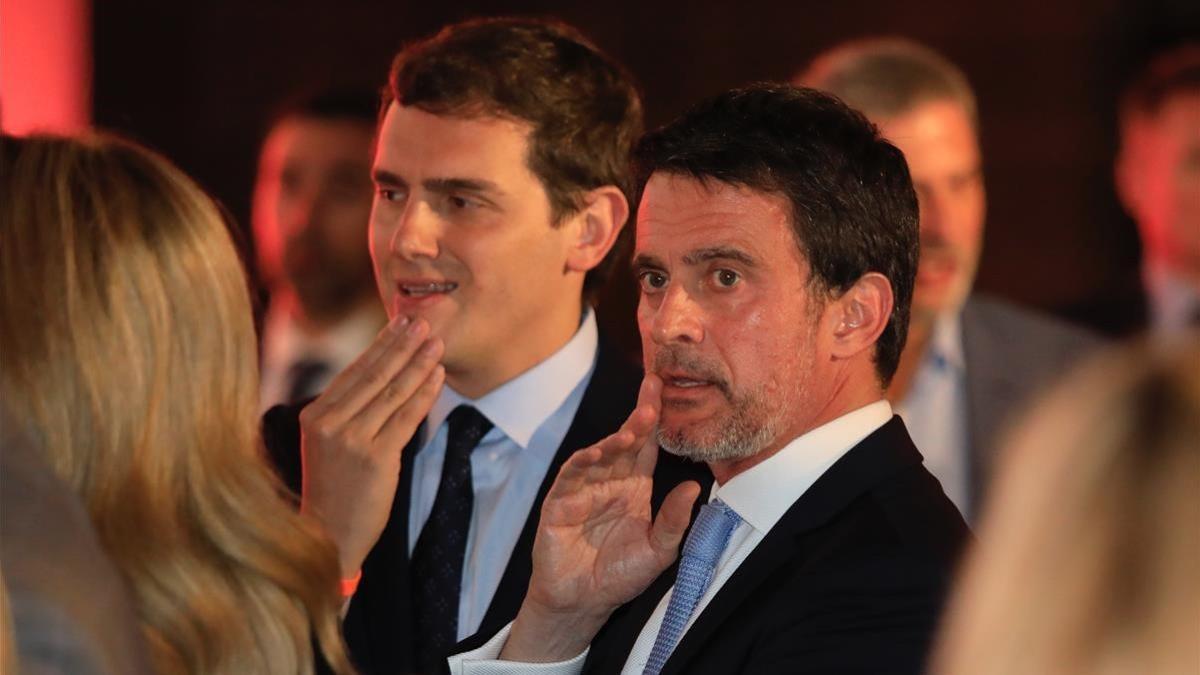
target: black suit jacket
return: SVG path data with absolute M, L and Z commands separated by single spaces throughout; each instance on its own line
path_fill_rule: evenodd
M 344 623 L 344 632 L 354 662 L 365 673 L 409 673 L 418 671 L 413 652 L 412 581 L 410 577 L 408 546 L 408 514 L 411 492 L 411 465 L 417 449 L 415 440 L 403 450 L 400 479 L 390 518 L 380 538 L 364 562 L 361 581 Z M 538 493 L 499 584 L 476 636 L 492 636 L 515 617 L 525 594 L 531 573 L 531 551 L 542 502 L 562 465 L 573 452 L 589 446 L 617 430 L 634 408 L 642 373 L 622 359 L 619 353 L 602 339 L 595 368 L 574 419 L 539 488 Z M 299 495 L 301 485 L 300 436 L 298 417 L 302 405 L 273 407 L 264 417 L 264 438 L 270 457 L 287 485 Z M 707 485 L 712 478 L 705 466 L 663 455 L 656 471 L 655 503 L 660 503 L 669 487 L 689 478 Z
M 922 459 L 897 416 L 840 458 L 784 515 L 714 597 L 680 641 L 661 673 L 921 673 L 959 550 L 970 536 L 961 516 L 922 464 Z M 616 611 L 593 641 L 584 673 L 619 673 L 648 617 L 673 584 L 677 569 L 673 565 L 638 598 Z

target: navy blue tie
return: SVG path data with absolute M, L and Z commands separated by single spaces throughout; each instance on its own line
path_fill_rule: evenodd
M 430 515 L 414 546 L 411 565 L 417 644 L 418 664 L 423 672 L 440 672 L 450 649 L 457 643 L 459 602 L 466 545 L 473 507 L 473 488 L 470 458 L 472 452 L 493 425 L 473 407 L 461 405 L 448 416 L 448 437 L 441 479 Z

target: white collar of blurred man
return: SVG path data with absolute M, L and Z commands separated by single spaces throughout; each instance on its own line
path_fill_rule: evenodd
M 271 128 L 261 149 L 253 206 L 253 222 L 259 275 L 272 294 L 272 305 L 285 306 L 296 329 L 315 338 L 336 329 L 337 325 L 367 311 L 377 314 L 376 329 L 383 324 L 383 314 L 375 292 L 366 236 L 371 206 L 370 164 L 375 130 L 371 122 L 354 117 L 308 115 L 303 113 L 286 115 Z

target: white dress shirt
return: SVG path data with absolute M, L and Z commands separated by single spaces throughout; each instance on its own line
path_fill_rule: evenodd
M 966 372 L 960 317 L 954 313 L 941 316 L 936 320 L 930 343 L 906 396 L 896 407 L 916 445 L 923 455 L 926 467 L 940 482 L 946 494 L 962 514 L 970 514 L 970 461 L 968 443 L 968 412 Z
M 1163 264 L 1151 261 L 1143 264 L 1143 279 L 1149 301 L 1151 332 L 1157 336 L 1166 336 L 1177 335 L 1197 326 L 1196 318 L 1200 315 L 1200 288 L 1172 271 Z
M 317 334 L 306 332 L 294 319 L 287 300 L 281 300 L 272 303 L 264 319 L 262 343 L 260 405 L 262 412 L 276 404 L 290 402 L 285 400 L 290 387 L 289 372 L 293 364 L 304 360 L 319 361 L 328 365 L 327 373 L 313 382 L 313 395 L 323 390 L 334 377 L 352 363 L 370 344 L 386 323 L 386 315 L 378 302 L 363 304 L 337 324 Z
M 846 414 L 793 440 L 776 454 L 734 477 L 725 485 L 713 484 L 708 500 L 719 499 L 736 512 L 741 518 L 719 560 L 710 585 L 700 599 L 685 628 L 684 634 L 729 579 L 791 506 L 844 454 L 892 418 L 892 409 L 887 401 L 881 400 Z M 449 657 L 450 671 L 455 675 L 495 675 L 512 673 L 576 675 L 582 671 L 587 651 L 568 661 L 548 664 L 517 663 L 497 660 L 511 629 L 511 623 L 478 650 Z M 636 675 L 642 673 L 662 623 L 671 594 L 667 592 L 662 598 L 637 638 L 622 671 L 625 675 Z
M 458 640 L 476 633 L 497 589 L 544 478 L 573 421 L 593 372 L 598 348 L 598 334 L 594 313 L 588 308 L 574 338 L 547 359 L 479 399 L 471 400 L 445 386 L 427 416 L 420 447 L 412 466 L 413 483 L 409 513 L 408 548 L 410 555 L 432 509 L 441 478 L 448 433 L 447 417 L 460 403 L 473 406 L 494 424 L 471 455 L 474 501 L 465 555 L 459 605 Z

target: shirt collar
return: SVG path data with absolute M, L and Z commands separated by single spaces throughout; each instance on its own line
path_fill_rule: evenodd
M 466 398 L 448 386 L 444 387 L 429 413 L 425 435 L 422 444 L 426 443 L 454 409 L 461 404 L 471 405 L 478 410 L 511 440 L 523 449 L 527 447 L 536 430 L 555 412 L 592 369 L 598 346 L 598 332 L 595 317 L 590 307 L 586 307 L 581 325 L 570 341 L 551 356 L 503 385 L 476 400 Z
M 1200 308 L 1200 290 L 1161 262 L 1149 261 L 1143 264 L 1143 278 L 1150 304 L 1152 322 L 1157 329 L 1177 329 L 1186 327 L 1193 312 Z
M 952 366 L 955 370 L 960 371 L 965 370 L 965 360 L 962 339 L 960 313 L 954 312 L 940 315 L 935 322 L 933 332 L 925 358 L 932 363 Z
M 720 499 L 756 530 L 765 534 L 775 525 L 789 508 L 844 454 L 891 419 L 893 410 L 887 400 L 880 400 L 846 414 L 796 438 L 771 457 L 732 478 L 726 485 L 713 484 L 712 495 Z

